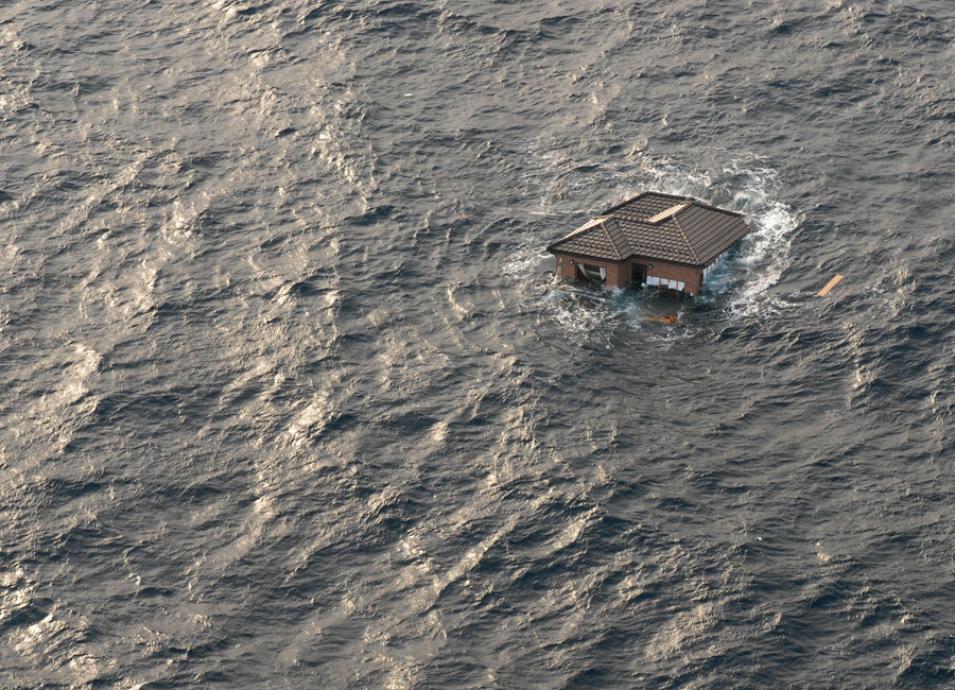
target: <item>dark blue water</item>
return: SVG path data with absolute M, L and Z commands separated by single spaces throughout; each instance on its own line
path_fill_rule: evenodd
M 582 2 L 563 1 L 145 2 L 0 2 L 0 688 L 561 688 L 938 687 L 955 685 L 955 445 L 952 440 L 955 223 L 955 8 L 949 0 Z M 745 213 L 755 232 L 721 261 L 705 295 L 694 301 L 633 293 L 583 295 L 553 281 L 544 247 L 600 210 L 646 188 L 692 195 Z M 847 276 L 828 298 L 813 296 L 837 272 Z

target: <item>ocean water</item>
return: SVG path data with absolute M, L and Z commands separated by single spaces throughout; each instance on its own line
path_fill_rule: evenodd
M 1 688 L 551 688 L 952 687 L 955 683 L 955 447 L 952 440 L 955 303 L 955 6 L 949 0 L 399 1 L 210 0 L 202 2 L 21 0 L 0 3 L 0 681 Z M 721 260 L 704 294 L 694 301 L 643 293 L 591 293 L 554 281 L 545 245 L 608 206 L 646 188 L 691 194 L 745 213 L 755 231 Z M 846 277 L 827 299 L 814 294 L 837 272 Z

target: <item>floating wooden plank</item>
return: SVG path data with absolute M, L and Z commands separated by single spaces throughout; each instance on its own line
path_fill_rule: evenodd
M 828 295 L 831 291 L 844 277 L 842 274 L 836 274 L 817 294 L 818 297 L 824 297 Z
M 678 314 L 671 314 L 669 315 L 647 315 L 649 319 L 657 322 L 662 323 L 669 325 L 675 325 L 678 321 Z
M 659 213 L 653 216 L 646 221 L 651 224 L 656 224 L 677 214 L 686 208 L 690 204 L 684 203 L 670 207 Z

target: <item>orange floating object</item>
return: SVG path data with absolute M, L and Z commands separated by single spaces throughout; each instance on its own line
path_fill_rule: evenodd
M 817 294 L 818 297 L 824 297 L 828 295 L 831 291 L 844 277 L 842 274 L 836 274 Z

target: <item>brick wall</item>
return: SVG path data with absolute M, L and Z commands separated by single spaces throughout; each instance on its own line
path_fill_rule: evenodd
M 576 263 L 580 263 L 605 268 L 607 272 L 605 282 L 606 287 L 624 288 L 630 285 L 631 269 L 629 263 L 619 263 L 583 257 L 577 257 L 565 254 L 556 254 L 556 262 L 555 273 L 562 278 L 573 279 L 577 278 Z
M 635 262 L 648 264 L 647 275 L 685 282 L 685 292 L 692 294 L 699 293 L 702 283 L 702 269 L 684 265 L 658 260 L 648 260 L 643 261 L 639 260 Z
M 611 287 L 626 288 L 630 284 L 631 276 L 631 268 L 629 263 L 608 263 L 607 266 L 606 286 Z
M 572 279 L 576 278 L 575 265 L 571 259 L 565 255 L 557 254 L 556 257 L 556 264 L 555 273 L 560 277 L 573 280 Z
M 685 292 L 698 295 L 702 284 L 702 269 L 654 259 L 637 259 L 620 263 L 564 254 L 556 254 L 555 273 L 560 277 L 572 280 L 576 278 L 576 262 L 606 268 L 607 272 L 605 283 L 607 287 L 627 288 L 630 284 L 632 273 L 631 263 L 637 263 L 647 266 L 647 275 L 681 281 L 685 282 Z

